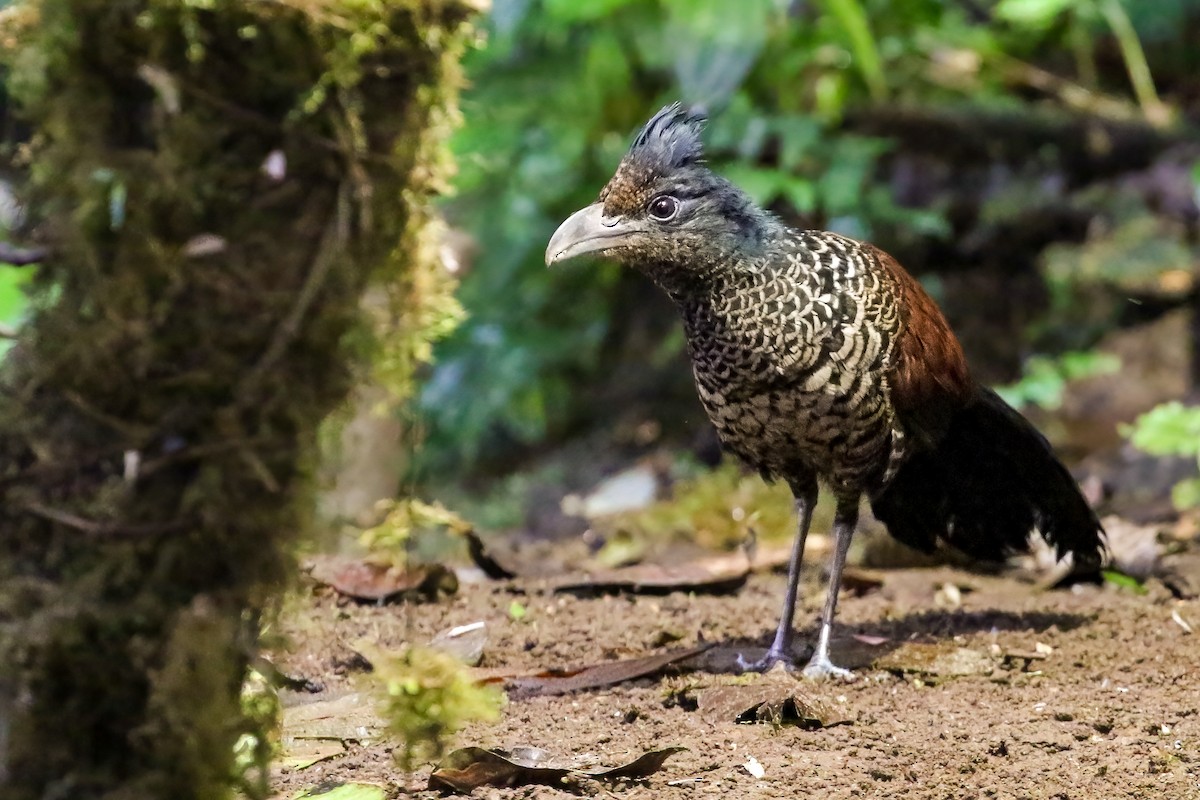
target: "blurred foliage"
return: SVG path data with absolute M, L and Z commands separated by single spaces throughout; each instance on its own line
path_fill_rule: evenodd
M 609 515 L 597 521 L 596 526 L 608 541 L 626 541 L 640 544 L 678 537 L 710 549 L 730 550 L 744 543 L 751 535 L 764 538 L 787 537 L 794 533 L 793 510 L 794 501 L 788 487 L 781 483 L 768 484 L 730 461 L 714 470 L 698 472 L 675 483 L 668 498 L 641 509 Z M 818 528 L 823 520 L 818 518 Z
M 387 653 L 365 646 L 364 654 L 373 666 L 373 678 L 382 690 L 381 712 L 391 733 L 401 741 L 394 754 L 401 768 L 408 772 L 424 761 L 437 759 L 442 756 L 451 736 L 470 721 L 496 721 L 506 699 L 503 692 L 493 686 L 480 684 L 465 665 L 452 655 L 427 647 L 411 647 L 399 654 Z
M 26 292 L 32 273 L 28 269 L 8 268 L 0 264 L 0 329 L 0 334 L 12 333 L 17 330 L 24 319 L 28 304 Z M 0 340 L 0 358 L 4 355 L 12 345 L 12 339 L 3 336 Z
M 1170 402 L 1161 405 L 1142 415 L 1132 425 L 1124 427 L 1124 433 L 1136 447 L 1152 455 L 1163 456 L 1178 456 L 1195 458 L 1200 470 L 1200 406 L 1190 406 L 1177 402 Z M 1172 491 L 1172 500 L 1179 510 L 1200 507 L 1200 477 L 1193 477 L 1176 484 Z
M 453 142 L 461 170 L 447 216 L 476 239 L 475 257 L 465 270 L 459 297 L 470 316 L 443 344 L 420 401 L 431 427 L 426 467 L 459 466 L 561 433 L 603 362 L 602 351 L 620 314 L 617 269 L 611 265 L 572 266 L 547 274 L 541 252 L 558 221 L 593 199 L 613 171 L 633 131 L 661 104 L 678 98 L 707 106 L 712 118 L 707 138 L 710 162 L 758 200 L 791 221 L 891 243 L 904 240 L 944 241 L 950 229 L 946 208 L 935 202 L 900 203 L 881 165 L 894 151 L 894 142 L 845 129 L 847 115 L 862 107 L 963 105 L 1012 110 L 1047 101 L 1059 108 L 1162 126 L 1171 121 L 1151 77 L 1151 66 L 1182 75 L 1197 58 L 1179 34 L 1200 0 L 1001 0 L 997 3 L 942 0 L 773 0 L 670 2 L 663 0 L 495 0 L 485 41 L 465 61 L 472 84 L 462 103 L 467 123 Z M 1029 208 L 1028 197 L 1015 198 L 1006 220 Z
M 1049 410 L 1055 410 L 1061 407 L 1064 391 L 1068 382 L 1117 372 L 1121 365 L 1120 359 L 1113 354 L 1088 351 L 1071 351 L 1056 357 L 1044 356 L 1032 356 L 1026 361 L 1022 378 L 1016 383 L 996 388 L 997 393 L 1009 404 L 1018 407 L 1032 405 Z
M 243 792 L 247 797 L 266 797 L 270 795 L 270 765 L 272 758 L 276 755 L 282 710 L 277 690 L 269 678 L 254 668 L 250 668 L 242 685 L 240 700 L 241 710 L 246 719 L 252 721 L 250 728 L 241 734 L 234 747 L 234 768 L 238 784 L 244 787 Z
M 359 537 L 359 544 L 372 555 L 385 558 L 397 567 L 407 568 L 410 559 L 443 549 L 452 541 L 461 541 L 461 537 L 472 529 L 473 525 L 438 502 L 430 503 L 413 498 L 404 498 L 392 501 L 384 501 L 379 504 L 380 522 L 362 531 Z M 417 552 L 420 547 L 424 552 Z

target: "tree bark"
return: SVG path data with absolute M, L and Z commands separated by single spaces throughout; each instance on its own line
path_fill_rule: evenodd
M 26 203 L 52 253 L 39 267 L 34 312 L 0 373 L 0 798 L 216 798 L 234 790 L 264 794 L 265 775 L 234 764 L 234 744 L 247 733 L 262 743 L 265 721 L 241 706 L 239 694 L 262 615 L 292 570 L 290 546 L 311 513 L 317 426 L 349 391 L 353 369 L 377 349 L 359 301 L 370 282 L 411 287 L 413 271 L 436 269 L 419 248 L 425 201 L 439 175 L 438 141 L 452 107 L 467 0 L 366 3 L 343 0 L 221 0 L 206 4 L 159 0 L 30 0 L 18 7 L 24 28 L 10 57 L 10 88 L 34 132 Z

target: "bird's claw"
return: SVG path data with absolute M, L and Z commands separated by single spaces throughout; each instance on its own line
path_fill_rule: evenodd
M 856 677 L 855 673 L 847 669 L 836 666 L 827 658 L 814 657 L 804 668 L 801 673 L 806 679 L 823 681 L 828 680 L 853 681 Z

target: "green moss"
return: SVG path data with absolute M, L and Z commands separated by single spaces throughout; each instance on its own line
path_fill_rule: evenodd
M 382 696 L 381 710 L 390 730 L 402 743 L 395 753 L 400 766 L 408 772 L 422 761 L 438 759 L 442 756 L 451 736 L 469 722 L 479 720 L 496 720 L 506 698 L 497 687 L 477 684 L 462 663 L 452 656 L 430 648 L 413 647 L 400 654 L 368 653 Z
M 390 385 L 403 392 L 428 330 L 454 312 L 426 241 L 428 197 L 439 188 L 446 165 L 438 143 L 451 119 L 467 5 L 446 0 L 188 0 L 29 0 L 21 5 L 24 36 L 5 30 L 10 91 L 34 128 L 26 202 L 55 251 L 34 279 L 35 312 L 0 375 L 0 698 L 23 698 L 10 716 L 9 796 L 218 797 L 239 782 L 232 761 L 234 743 L 257 724 L 238 703 L 239 688 L 255 644 L 257 614 L 291 571 L 290 545 L 309 515 L 317 427 L 372 359 L 386 366 Z M 387 312 L 369 320 L 360 299 L 373 282 L 386 288 Z M 277 150 L 287 157 L 286 176 L 275 180 L 261 166 Z

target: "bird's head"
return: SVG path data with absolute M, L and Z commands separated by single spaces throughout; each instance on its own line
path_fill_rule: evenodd
M 700 136 L 705 117 L 699 110 L 686 110 L 677 102 L 656 113 L 640 131 L 596 203 L 579 210 L 563 222 L 550 240 L 546 253 L 547 266 L 585 254 L 598 254 L 641 269 L 660 283 L 675 283 L 677 278 L 695 277 L 761 251 L 775 221 L 732 184 L 711 171 L 704 163 Z

